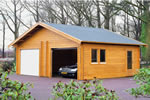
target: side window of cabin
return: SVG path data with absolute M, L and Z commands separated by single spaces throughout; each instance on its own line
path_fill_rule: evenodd
M 97 62 L 97 49 L 92 49 L 91 52 L 91 61 L 92 63 Z
M 106 62 L 106 53 L 105 49 L 100 49 L 100 62 Z
M 128 69 L 132 69 L 132 51 L 127 51 L 127 65 Z

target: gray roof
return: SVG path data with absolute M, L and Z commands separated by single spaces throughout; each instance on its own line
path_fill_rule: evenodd
M 97 42 L 112 43 L 127 44 L 133 44 L 140 45 L 144 45 L 144 43 L 142 43 L 133 39 L 126 37 L 122 35 L 118 34 L 114 32 L 112 32 L 108 30 L 100 28 L 96 28 L 84 27 L 71 25 L 57 24 L 45 23 L 50 26 L 67 34 L 82 41 Z

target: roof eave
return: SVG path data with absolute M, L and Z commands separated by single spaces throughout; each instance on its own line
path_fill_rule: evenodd
M 144 44 L 134 44 L 122 43 L 117 43 L 107 42 L 103 42 L 91 41 L 80 41 L 83 43 L 93 43 L 106 44 L 111 44 L 115 45 L 113 44 L 118 45 L 132 45 L 139 46 L 143 46 L 147 47 L 149 45 L 142 43 Z
M 16 39 L 11 43 L 8 45 L 8 48 L 15 45 L 17 42 L 27 34 L 32 31 L 35 27 L 36 27 L 41 23 L 37 23 L 34 25 L 29 29 Z

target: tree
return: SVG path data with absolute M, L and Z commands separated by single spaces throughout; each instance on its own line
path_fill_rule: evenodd
M 105 23 L 104 24 L 104 28 L 106 29 L 110 29 L 110 22 L 111 18 L 115 18 L 113 17 L 118 14 L 120 10 L 121 9 L 116 9 L 115 7 L 111 6 L 111 4 L 115 5 L 117 2 L 117 0 L 111 0 L 113 1 L 105 0 L 99 0 L 101 1 L 96 0 L 94 1 L 97 6 L 99 5 L 97 3 L 99 2 L 101 4 L 99 4 L 101 7 L 102 8 L 98 8 L 98 12 L 96 13 L 101 13 L 101 14 L 104 18 Z
M 23 6 L 20 5 L 21 1 L 20 3 L 20 0 L 10 0 L 9 2 L 4 0 L 1 0 L 0 3 L 0 5 L 4 5 L 5 6 L 0 6 L 0 14 L 4 20 L 4 21 L 8 28 L 13 34 L 14 35 L 14 39 L 17 39 L 19 36 L 19 31 L 21 24 L 28 28 L 28 26 L 23 22 L 21 18 L 22 18 L 22 13 L 24 9 Z M 14 53 L 14 58 L 16 54 Z M 11 8 L 10 6 L 11 4 Z M 15 50 L 13 51 L 15 52 Z
M 143 19 L 142 26 L 142 34 L 140 38 L 141 41 L 148 44 L 148 47 L 147 48 L 143 47 L 141 49 L 145 60 L 148 60 L 146 61 L 150 60 L 150 51 L 149 53 L 150 49 L 150 21 L 149 17 L 150 19 L 149 5 L 150 2 L 145 0 L 143 2 L 143 7 L 144 7 L 143 11 L 143 15 L 142 15 L 141 19 Z
M 101 13 L 100 4 L 99 0 L 93 0 L 94 3 L 96 7 L 97 15 L 97 23 L 99 28 L 101 28 L 102 25 L 101 20 Z
M 56 6 L 58 10 L 54 10 L 56 11 L 54 12 L 56 16 L 55 16 L 59 21 L 61 24 L 67 24 L 67 20 L 68 22 L 66 14 L 64 10 L 65 8 L 65 3 L 67 2 L 59 0 L 54 0 L 55 6 Z
M 93 23 L 93 16 L 94 18 L 93 14 L 94 16 L 93 12 L 94 14 L 93 2 L 90 0 L 83 0 L 82 3 L 83 6 L 81 10 L 80 10 L 82 14 L 86 20 L 87 21 L 87 25 L 85 26 L 94 27 L 96 26 L 94 24 L 96 23 Z
M 27 10 L 30 12 L 35 22 L 37 22 L 41 21 L 40 7 L 40 6 L 41 1 L 39 0 L 29 0 L 31 1 L 27 0 L 23 0 L 22 3 L 22 7 L 23 5 L 26 9 Z
M 40 14 L 40 16 L 43 22 L 56 23 L 58 22 L 58 20 L 56 16 L 57 13 L 56 12 L 55 6 L 56 8 L 54 1 L 50 0 L 44 0 L 42 1 L 41 2 L 41 10 L 42 10 Z
M 144 50 L 142 47 L 143 55 L 144 59 L 148 61 L 149 59 L 150 61 L 150 51 L 149 53 L 150 49 L 150 18 L 149 20 L 150 16 L 149 5 L 150 2 L 146 0 L 141 1 L 139 0 L 134 1 L 136 2 L 132 2 L 132 0 L 124 0 L 122 1 L 116 5 L 112 4 L 111 5 L 118 9 L 122 10 L 124 12 L 130 16 L 134 17 L 134 18 L 138 19 L 139 23 L 138 21 L 139 25 L 141 20 L 142 24 L 142 30 L 141 39 L 139 39 L 143 42 L 148 44 L 148 46 L 146 49 L 144 46 Z M 133 10 L 127 11 L 125 9 L 126 5 L 131 5 L 133 8 Z M 141 11 L 141 13 L 138 13 L 138 11 Z
M 75 25 L 82 26 L 84 23 L 85 19 L 83 15 L 81 10 L 83 9 L 83 4 L 81 0 L 75 0 L 77 1 L 72 0 L 68 0 L 66 4 L 65 2 L 65 6 L 66 6 L 64 10 L 67 16 L 68 16 L 68 20 L 70 20 L 70 23 Z
M 0 2 L 5 4 L 5 7 L 0 7 L 0 13 L 9 29 L 13 34 L 15 39 L 18 38 L 19 34 L 19 32 L 20 24 L 24 24 L 26 26 L 21 20 L 21 19 L 23 8 L 24 7 L 20 6 L 20 0 L 11 0 L 11 2 L 10 2 L 13 8 L 13 9 L 10 7 L 6 1 L 1 2 L 3 1 Z

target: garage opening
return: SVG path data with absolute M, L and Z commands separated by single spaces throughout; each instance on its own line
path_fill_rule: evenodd
M 60 76 L 67 77 L 71 77 L 76 78 L 77 76 L 77 48 L 53 48 L 52 51 L 52 77 L 56 77 Z

